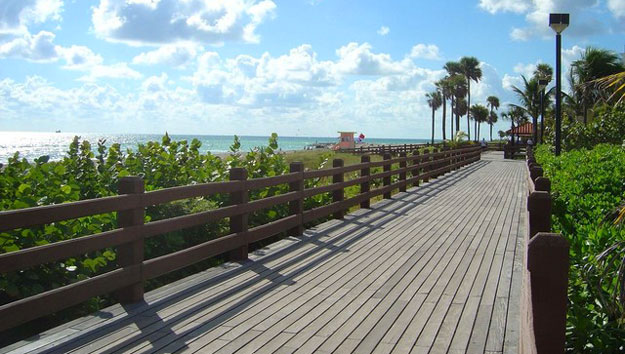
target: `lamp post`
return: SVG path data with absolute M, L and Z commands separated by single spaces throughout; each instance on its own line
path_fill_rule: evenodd
M 561 151 L 561 32 L 569 26 L 569 14 L 555 14 L 551 13 L 549 17 L 549 25 L 556 33 L 556 91 L 555 114 L 555 152 L 556 156 L 559 156 Z
M 540 143 L 543 143 L 544 127 L 544 97 L 545 93 L 544 91 L 549 81 L 546 79 L 539 79 L 538 82 L 539 89 L 541 93 L 541 98 L 540 102 L 541 112 L 540 133 Z M 535 125 L 535 131 L 534 129 L 535 134 L 534 138 L 536 141 L 537 135 L 537 128 Z

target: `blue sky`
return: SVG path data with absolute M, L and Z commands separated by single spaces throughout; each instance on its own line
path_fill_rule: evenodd
M 424 96 L 445 73 L 442 69 L 445 62 L 473 55 L 480 60 L 484 76 L 480 82 L 472 85 L 472 103 L 485 103 L 486 96 L 497 95 L 503 104 L 516 101 L 509 87 L 520 84 L 520 75 L 530 75 L 538 62 L 555 63 L 554 35 L 547 22 L 550 11 L 571 13 L 571 26 L 563 33 L 563 61 L 566 68 L 589 45 L 622 53 L 625 42 L 625 0 L 457 0 L 451 1 L 223 0 L 0 0 L 0 131 L 57 131 L 119 133 L 164 133 L 266 135 L 272 132 L 287 136 L 334 136 L 337 130 L 363 131 L 369 137 L 423 138 L 429 136 L 431 113 Z M 440 137 L 440 110 L 436 114 L 436 137 Z M 505 129 L 509 123 L 501 122 L 494 130 Z

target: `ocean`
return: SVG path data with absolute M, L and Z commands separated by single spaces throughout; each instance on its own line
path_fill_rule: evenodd
M 114 143 L 120 143 L 123 149 L 135 149 L 137 145 L 152 141 L 161 141 L 163 135 L 155 134 L 114 134 L 80 133 L 15 132 L 6 132 L 0 132 L 0 163 L 6 163 L 15 152 L 19 152 L 21 157 L 31 161 L 35 158 L 46 155 L 50 156 L 50 160 L 58 160 L 65 156 L 73 137 L 78 135 L 81 139 L 90 141 L 94 152 L 99 139 L 106 139 L 106 145 L 109 146 Z M 235 136 L 207 135 L 182 135 L 170 134 L 171 140 L 185 140 L 190 141 L 195 138 L 202 142 L 201 152 L 221 153 L 228 152 Z M 282 151 L 303 149 L 308 145 L 318 143 L 334 143 L 338 142 L 338 137 L 285 137 L 279 136 L 278 141 L 279 147 Z M 242 151 L 248 151 L 259 146 L 266 146 L 268 142 L 268 136 L 239 136 Z M 429 139 L 366 138 L 364 142 L 372 144 L 412 144 L 427 143 Z

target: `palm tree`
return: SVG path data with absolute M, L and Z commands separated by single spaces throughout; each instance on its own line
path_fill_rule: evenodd
M 490 117 L 493 116 L 493 110 L 497 110 L 500 106 L 500 102 L 498 97 L 494 96 L 489 96 L 487 99 L 487 108 L 488 106 L 490 111 L 489 116 L 488 120 L 487 118 L 488 123 L 490 126 L 490 139 L 492 142 L 492 126 L 497 120 L 496 113 L 494 121 L 491 121 Z
M 457 111 L 467 112 L 465 107 L 464 111 L 463 109 L 457 110 L 456 107 L 458 100 L 464 99 L 467 90 L 466 83 L 464 76 L 457 74 L 452 76 L 448 79 L 450 83 L 452 90 L 452 114 L 456 113 L 456 121 L 455 130 L 457 133 L 460 129 L 460 116 L 461 116 L 467 113 L 464 113 L 458 116 Z M 464 103 L 466 107 L 466 99 Z
M 447 100 L 451 95 L 452 92 L 450 84 L 446 77 L 435 83 L 438 90 L 442 96 L 442 108 L 443 106 L 442 115 L 442 138 L 444 142 L 446 139 L 446 106 Z M 453 126 L 453 116 L 451 120 Z
M 490 113 L 487 121 L 490 126 L 490 141 L 492 141 L 492 132 L 493 126 L 498 120 L 498 116 L 496 112 L 492 111 Z
M 511 130 L 514 130 L 515 126 L 519 126 L 527 121 L 527 111 L 521 107 L 513 104 L 509 104 L 508 112 L 502 114 L 502 119 L 510 120 L 511 124 Z M 514 136 L 511 137 L 514 143 Z
M 434 140 L 435 120 L 435 112 L 442 104 L 442 97 L 439 91 L 433 91 L 435 92 L 428 93 L 426 94 L 427 100 L 428 105 L 432 108 L 432 132 L 431 143 L 434 144 Z
M 624 68 L 620 58 L 615 52 L 591 47 L 587 47 L 581 58 L 573 62 L 571 66 L 572 73 L 577 82 L 577 86 L 571 88 L 574 90 L 579 90 L 579 95 L 581 99 L 583 119 L 584 123 L 587 123 L 588 109 L 598 101 L 603 98 L 600 90 L 596 90 L 594 85 L 587 85 L 594 80 L 621 72 Z
M 520 105 L 512 104 L 511 105 L 525 112 L 525 114 L 531 117 L 533 125 L 536 127 L 538 123 L 538 118 L 541 113 L 540 98 L 541 100 L 541 91 L 538 85 L 538 80 L 534 77 L 528 81 L 522 74 L 524 85 L 523 90 L 515 86 L 511 87 L 516 94 L 520 101 Z M 549 106 L 549 95 L 545 95 L 543 101 L 545 106 Z
M 451 76 L 459 74 L 463 74 L 462 67 L 460 63 L 458 62 L 450 61 L 445 64 L 443 68 L 447 71 L 449 77 L 450 76 Z
M 450 116 L 450 134 L 452 139 L 454 136 L 454 102 L 455 98 L 454 91 L 455 84 L 451 78 L 461 73 L 461 67 L 459 63 L 454 61 L 450 61 L 445 64 L 443 68 L 447 71 L 447 75 L 444 79 L 446 82 L 446 89 L 448 89 L 447 96 L 450 100 L 450 108 L 451 112 Z
M 456 123 L 457 121 L 456 130 L 456 135 L 459 130 L 460 132 L 459 125 L 459 118 L 464 115 L 468 113 L 468 108 L 466 99 L 461 96 L 456 98 L 455 106 L 454 108 L 454 112 L 456 115 Z
M 471 115 L 474 119 L 477 124 L 477 128 L 475 131 L 476 140 L 479 140 L 480 129 L 481 123 L 486 122 L 488 118 L 489 112 L 488 108 L 485 107 L 485 106 L 478 104 L 473 105 L 470 110 L 471 111 Z
M 479 60 L 474 57 L 462 57 L 459 62 L 462 69 L 462 73 L 465 77 L 467 82 L 467 106 L 470 107 L 470 82 L 473 81 L 478 82 L 482 77 L 482 72 L 480 66 Z M 470 141 L 470 115 L 467 115 L 467 133 Z
M 620 104 L 625 98 L 625 71 L 607 76 L 601 78 L 594 81 L 598 89 L 604 91 L 603 95 L 608 97 L 606 101 L 616 100 L 615 105 Z
M 547 80 L 547 85 L 551 82 L 553 75 L 553 69 L 550 65 L 543 63 L 539 63 L 534 71 L 533 76 L 536 80 Z M 540 114 L 541 118 L 540 125 L 540 131 L 539 140 L 542 144 L 543 140 L 544 128 L 544 111 L 546 103 L 544 102 L 545 94 L 545 88 L 543 88 L 540 93 L 541 95 L 541 104 L 542 110 Z
M 537 79 L 544 79 L 548 81 L 549 82 L 551 82 L 553 74 L 553 69 L 550 65 L 543 63 L 541 63 L 536 66 L 536 68 L 533 73 L 533 77 Z

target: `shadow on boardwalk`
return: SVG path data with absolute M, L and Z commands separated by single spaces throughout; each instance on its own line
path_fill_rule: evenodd
M 345 220 L 334 220 L 307 231 L 299 238 L 289 238 L 264 250 L 259 250 L 251 260 L 238 264 L 231 264 L 196 275 L 165 287 L 146 295 L 146 302 L 123 307 L 119 305 L 100 312 L 82 322 L 71 324 L 63 328 L 71 330 L 69 335 L 59 340 L 52 340 L 54 334 L 41 336 L 37 351 L 46 352 L 95 351 L 107 353 L 131 351 L 160 353 L 185 350 L 206 352 L 210 343 L 214 350 L 235 351 L 248 344 L 258 336 L 274 329 L 273 325 L 303 306 L 286 302 L 274 306 L 276 311 L 266 314 L 265 302 L 274 297 L 278 298 L 287 289 L 308 300 L 315 298 L 312 292 L 302 290 L 308 282 L 315 284 L 329 272 L 325 264 L 339 264 L 343 258 L 362 251 L 357 248 L 364 240 L 380 238 L 376 243 L 381 250 L 394 245 L 395 239 L 388 236 L 388 246 L 380 235 L 389 235 L 401 217 L 408 226 L 414 222 L 408 219 L 414 214 L 428 209 L 428 203 L 442 195 L 452 204 L 456 189 L 470 177 L 477 184 L 476 174 L 484 173 L 494 161 L 499 162 L 496 158 L 483 160 L 395 196 L 392 200 L 385 200 L 373 206 L 345 216 Z M 303 332 L 285 330 L 264 342 L 270 346 L 260 346 L 261 351 L 298 349 L 287 342 Z M 345 278 L 344 292 L 336 296 L 326 283 L 312 288 L 318 294 L 327 292 L 330 299 L 350 291 L 349 279 Z M 405 275 L 388 274 L 385 279 L 396 277 L 397 281 L 385 291 L 376 290 L 374 298 L 384 299 Z M 249 318 L 266 319 L 266 331 L 260 330 L 257 322 L 250 329 L 244 325 Z M 400 339 L 386 343 L 380 338 L 378 349 L 391 344 L 397 350 L 402 343 Z M 312 302 L 307 313 L 289 324 L 296 324 L 317 310 Z M 416 266 L 417 258 L 401 267 L 407 273 Z M 271 344 L 278 336 L 286 340 L 273 349 Z M 313 332 L 305 345 L 312 343 L 320 334 Z M 410 227 L 402 226 L 392 233 L 397 234 Z M 230 348 L 229 344 L 241 340 L 240 345 Z M 456 239 L 469 240 L 468 234 Z M 354 338 L 343 338 L 342 345 Z M 301 322 L 305 333 L 307 322 Z M 411 346 L 417 347 L 416 337 Z M 373 255 L 378 251 L 366 251 Z M 251 337 L 247 342 L 240 339 Z M 368 262 L 368 258 L 357 261 Z

